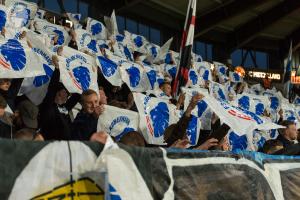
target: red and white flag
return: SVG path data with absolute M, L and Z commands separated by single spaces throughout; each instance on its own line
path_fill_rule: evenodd
M 173 85 L 173 96 L 176 96 L 180 87 L 185 86 L 188 80 L 188 73 L 191 66 L 192 52 L 193 42 L 194 38 L 195 22 L 196 8 L 196 4 L 197 0 L 189 0 L 189 4 L 186 17 L 184 29 L 183 33 L 182 38 L 180 53 L 180 61 L 178 70 Z

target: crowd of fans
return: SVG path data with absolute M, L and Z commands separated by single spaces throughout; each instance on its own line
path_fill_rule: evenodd
M 124 82 L 121 87 L 115 86 L 105 79 L 100 70 L 98 70 L 98 81 L 99 91 L 94 91 L 89 89 L 80 94 L 70 94 L 63 84 L 60 81 L 60 66 L 58 61 L 58 57 L 63 47 L 59 47 L 57 54 L 52 57 L 52 62 L 55 68 L 50 81 L 46 95 L 41 104 L 37 106 L 30 101 L 25 95 L 19 96 L 18 95 L 23 79 L 0 79 L 0 138 L 17 139 L 38 141 L 49 140 L 64 140 L 97 141 L 105 144 L 108 135 L 104 132 L 97 132 L 97 125 L 99 116 L 104 112 L 104 105 L 109 105 L 134 111 L 137 111 L 133 96 L 128 86 Z M 212 115 L 211 124 L 211 130 L 200 130 L 200 135 L 197 146 L 189 147 L 189 141 L 186 133 L 188 124 L 191 119 L 191 114 L 196 105 L 203 98 L 203 94 L 198 94 L 193 96 L 182 117 L 178 122 L 167 127 L 164 134 L 164 139 L 166 144 L 165 148 L 190 148 L 204 150 L 217 150 L 230 151 L 230 146 L 227 135 L 230 128 L 227 124 L 222 124 L 216 113 Z M 279 134 L 277 138 L 266 141 L 260 151 L 269 154 L 281 154 L 294 155 L 300 152 L 297 142 L 298 134 L 295 122 L 291 121 L 283 120 L 282 111 L 279 111 L 280 119 L 276 122 L 287 128 L 279 130 Z M 181 93 L 177 98 L 172 98 L 172 77 L 168 74 L 164 74 L 164 81 L 160 83 L 159 90 L 165 94 L 169 99 L 170 103 L 176 105 L 177 109 L 183 110 L 184 106 L 185 94 Z M 147 144 L 142 134 L 136 131 L 131 131 L 123 136 L 118 142 L 128 145 L 138 146 L 155 147 L 155 145 Z M 65 27 L 70 34 L 71 40 L 68 46 L 77 50 L 76 34 L 66 21 L 68 15 L 64 15 L 60 20 L 57 20 L 57 24 Z M 250 87 L 246 82 L 232 83 L 233 93 L 229 95 L 229 100 L 234 98 L 234 95 L 246 92 Z M 109 39 L 106 45 L 101 48 L 102 55 L 109 58 L 109 53 L 114 53 L 114 39 Z M 143 66 L 142 52 L 133 52 L 133 62 Z M 265 89 L 272 89 L 272 82 L 266 77 L 262 85 Z M 212 80 L 221 83 L 215 69 L 212 69 Z M 178 65 L 178 58 L 170 57 L 169 64 Z M 209 81 L 205 81 L 200 86 L 209 90 Z M 26 30 L 19 36 L 19 40 L 26 39 Z M 52 43 L 54 47 L 57 44 L 58 36 L 53 38 Z M 1 34 L 4 39 L 6 32 L 4 27 Z M 270 113 L 265 112 L 264 116 L 270 117 Z M 53 23 L 53 18 L 49 17 L 47 20 Z M 32 28 L 34 31 L 34 24 L 32 24 Z M 89 52 L 83 52 L 89 54 Z

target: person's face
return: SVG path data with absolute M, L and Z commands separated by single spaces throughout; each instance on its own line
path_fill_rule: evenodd
M 169 84 L 164 84 L 161 88 L 161 89 L 167 96 L 171 96 L 171 85 Z
M 103 104 L 105 104 L 106 106 L 107 102 L 107 97 L 104 91 L 103 90 L 99 90 L 100 102 L 98 103 Z
M 97 95 L 98 94 L 91 94 L 91 95 L 84 97 L 83 102 L 83 108 L 86 113 L 90 114 L 94 113 L 95 109 L 95 108 L 99 106 L 99 99 Z
M 66 90 L 64 89 L 60 90 L 59 90 L 56 95 L 58 101 L 62 104 L 66 102 L 68 98 L 68 94 Z
M 298 135 L 298 132 L 295 124 L 291 124 L 293 125 L 289 125 L 288 128 L 286 128 L 285 134 L 286 138 L 292 140 L 296 140 Z
M 0 89 L 4 91 L 8 91 L 11 84 L 11 81 L 7 79 L 3 79 L 5 80 L 1 80 L 0 85 Z

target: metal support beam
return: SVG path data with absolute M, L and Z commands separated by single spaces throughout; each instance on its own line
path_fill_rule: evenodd
M 196 38 L 212 29 L 213 28 L 220 23 L 232 17 L 236 16 L 245 11 L 250 9 L 259 4 L 261 4 L 266 0 L 235 0 L 218 8 L 207 14 L 202 16 L 199 16 L 196 20 L 196 25 L 195 38 Z
M 260 15 L 252 20 L 243 25 L 234 32 L 230 38 L 230 43 L 232 44 L 232 48 L 239 48 L 243 46 L 252 40 L 257 37 L 257 35 L 274 23 L 286 16 L 292 12 L 300 8 L 300 1 L 298 0 L 284 0 L 284 1 Z

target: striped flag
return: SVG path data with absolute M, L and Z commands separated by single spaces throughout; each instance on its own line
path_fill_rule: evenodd
M 289 92 L 291 84 L 290 81 L 292 66 L 292 40 L 290 43 L 290 47 L 288 57 L 287 63 L 285 67 L 284 74 L 284 91 L 287 98 L 289 98 Z
M 189 70 L 191 66 L 192 51 L 194 36 L 195 23 L 196 5 L 196 1 L 198 0 L 189 0 L 189 4 L 186 17 L 185 24 L 183 32 L 181 45 L 180 56 L 179 71 L 178 69 L 177 74 L 173 84 L 173 96 L 176 96 L 180 87 L 185 86 L 188 81 L 188 78 Z

